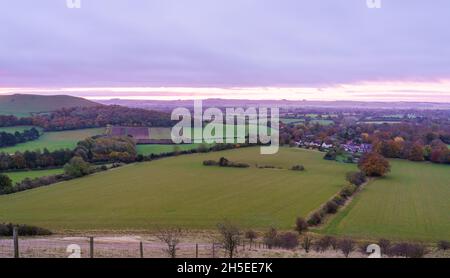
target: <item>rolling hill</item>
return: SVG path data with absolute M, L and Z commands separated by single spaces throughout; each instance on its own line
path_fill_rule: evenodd
M 26 116 L 31 113 L 46 112 L 54 111 L 62 108 L 77 107 L 88 107 L 102 105 L 95 102 L 87 100 L 82 98 L 64 95 L 53 95 L 49 96 L 39 95 L 16 94 L 12 95 L 4 95 L 0 96 L 0 114 L 9 115 Z

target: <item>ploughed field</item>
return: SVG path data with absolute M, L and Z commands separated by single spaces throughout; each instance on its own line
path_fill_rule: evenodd
M 106 229 L 110 230 L 141 229 L 153 229 L 166 226 L 177 226 L 193 229 L 214 228 L 218 222 L 226 218 L 246 227 L 265 229 L 271 225 L 283 229 L 293 228 L 296 216 L 305 216 L 330 198 L 345 185 L 345 172 L 356 169 L 354 165 L 339 163 L 323 160 L 323 153 L 299 149 L 281 148 L 277 155 L 260 155 L 258 146 L 204 154 L 194 154 L 167 158 L 150 162 L 132 164 L 116 169 L 86 177 L 0 197 L 0 222 L 24 223 L 59 230 L 71 229 L 78 230 Z M 244 162 L 250 164 L 250 168 L 228 168 L 216 166 L 203 166 L 202 161 L 209 159 L 217 160 L 223 156 L 234 162 Z M 306 171 L 292 171 L 287 169 L 296 164 L 305 165 Z M 272 165 L 283 169 L 258 169 L 255 164 L 262 166 Z
M 355 198 L 350 205 L 337 215 L 324 229 L 324 233 L 362 237 L 421 240 L 450 240 L 450 165 L 440 165 L 422 162 L 412 162 L 401 160 L 391 160 L 391 172 L 384 178 L 380 178 L 368 184 Z
M 23 143 L 15 145 L 15 146 L 0 148 L 0 152 L 9 153 L 14 153 L 17 151 L 23 152 L 27 150 L 31 151 L 39 149 L 42 150 L 46 148 L 50 151 L 61 149 L 74 149 L 79 141 L 84 140 L 85 138 L 101 134 L 103 134 L 105 129 L 103 128 L 88 128 L 90 129 L 69 130 L 65 131 L 45 132 L 36 140 Z

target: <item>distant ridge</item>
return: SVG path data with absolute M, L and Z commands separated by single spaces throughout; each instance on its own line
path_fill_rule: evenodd
M 65 95 L 41 95 L 19 94 L 15 94 L 13 95 L 0 95 L 0 114 L 9 115 L 25 116 L 32 113 L 51 112 L 62 108 L 79 107 L 89 107 L 103 105 L 98 103 L 88 100 L 82 98 Z

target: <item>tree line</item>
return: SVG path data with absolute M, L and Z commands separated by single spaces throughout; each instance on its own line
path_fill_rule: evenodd
M 37 129 L 33 127 L 33 128 L 26 130 L 22 132 L 16 131 L 15 133 L 1 132 L 0 133 L 0 147 L 4 147 L 13 146 L 17 144 L 35 140 L 39 138 L 40 134 L 38 130 Z

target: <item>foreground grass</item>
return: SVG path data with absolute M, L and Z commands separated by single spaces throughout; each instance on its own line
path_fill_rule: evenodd
M 212 153 L 187 155 L 132 165 L 51 186 L 0 197 L 0 221 L 10 221 L 18 223 L 25 223 L 60 230 L 70 229 L 81 230 L 107 229 L 111 230 L 142 229 L 152 229 L 164 226 L 177 226 L 193 229 L 208 229 L 215 228 L 216 223 L 226 218 L 236 222 L 244 227 L 266 228 L 272 225 L 279 228 L 291 228 L 297 216 L 305 216 L 335 194 L 345 183 L 344 175 L 347 171 L 354 169 L 354 165 L 336 163 L 322 159 L 323 153 L 305 150 L 282 148 L 277 155 L 259 155 L 259 148 L 254 147 Z M 212 167 L 203 166 L 202 161 L 206 159 L 219 159 L 222 155 L 231 160 L 249 163 L 253 166 L 247 169 Z M 294 164 L 303 164 L 307 169 L 303 172 L 286 170 Z M 259 169 L 254 166 L 257 162 L 260 165 L 275 165 L 286 169 Z
M 104 132 L 104 128 L 92 128 L 86 129 L 64 131 L 50 132 L 46 132 L 37 140 L 32 141 L 20 144 L 10 147 L 0 148 L 0 152 L 10 153 L 14 153 L 17 151 L 23 152 L 27 150 L 33 151 L 38 149 L 42 150 L 46 148 L 50 151 L 67 148 L 72 149 L 76 147 L 76 145 L 79 141 L 91 136 L 102 134 Z
M 360 237 L 424 240 L 450 240 L 450 167 L 446 165 L 439 165 L 427 163 L 419 163 L 397 160 L 391 160 L 392 170 L 387 177 L 374 180 L 365 187 L 346 209 L 341 212 L 324 228 L 323 232 L 340 235 L 348 235 Z
M 7 172 L 3 174 L 5 174 L 12 179 L 13 183 L 19 182 L 25 179 L 26 178 L 34 179 L 35 178 L 46 176 L 54 175 L 63 173 L 63 169 L 61 168 L 57 168 L 59 169 L 41 170 L 20 171 L 18 172 Z

